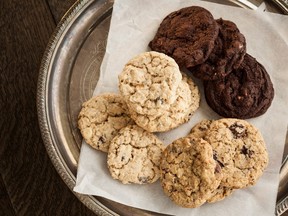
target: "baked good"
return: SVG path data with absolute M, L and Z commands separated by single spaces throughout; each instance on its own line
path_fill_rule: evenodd
M 78 116 L 78 126 L 83 137 L 86 142 L 94 148 L 103 152 L 107 152 L 111 141 L 116 134 L 117 134 L 119 130 L 128 125 L 134 123 L 132 119 L 129 116 L 127 106 L 124 100 L 120 95 L 112 93 L 107 93 L 93 97 L 89 100 L 83 103 L 81 110 Z
M 158 115 L 166 110 L 168 110 L 170 106 L 176 99 L 176 91 L 182 79 L 182 75 L 176 62 L 170 57 L 161 53 L 151 51 L 149 52 L 142 53 L 130 60 L 125 66 L 123 70 L 119 75 L 119 89 L 127 104 L 129 109 L 139 114 L 146 115 Z
M 221 182 L 221 186 L 233 189 L 243 188 L 249 186 L 254 185 L 261 175 L 268 164 L 268 155 L 264 140 L 259 130 L 245 120 L 227 118 L 229 119 L 220 119 L 212 122 L 209 129 L 206 134 L 205 139 L 212 147 L 214 152 L 214 159 L 221 165 L 223 177 Z
M 228 20 L 218 19 L 216 21 L 219 27 L 219 33 L 217 39 L 216 39 L 214 48 L 206 61 L 202 64 L 194 67 L 190 69 L 194 76 L 203 80 L 209 80 L 222 79 L 234 69 L 238 68 L 242 62 L 246 53 L 246 41 L 244 35 L 240 33 L 240 32 L 236 24 Z
M 272 102 L 274 95 L 274 88 L 268 73 L 262 65 L 256 61 L 257 60 L 248 54 L 246 54 L 242 63 L 238 69 L 234 70 L 223 79 L 211 81 L 205 81 L 204 83 L 205 97 L 208 104 L 215 112 L 224 117 L 246 119 L 259 116 L 266 112 Z
M 219 29 L 217 24 L 212 15 L 208 10 L 198 6 L 190 6 L 171 13 L 167 16 L 164 19 L 161 23 L 154 38 L 149 44 L 150 48 L 153 50 L 164 53 L 175 59 L 179 66 L 189 68 L 201 64 L 206 61 L 211 52 L 214 47 L 214 43 L 217 37 Z
M 161 185 L 165 194 L 170 197 L 170 199 L 180 206 L 190 208 L 194 208 L 202 205 L 211 197 L 212 193 L 219 185 L 222 178 L 221 169 L 217 163 L 213 158 L 213 151 L 211 145 L 202 139 L 199 139 L 190 137 L 188 138 L 180 138 L 167 146 L 162 155 L 160 166 L 161 178 L 160 176 Z
M 207 132 L 208 132 L 213 121 L 214 120 L 203 120 L 199 122 L 191 129 L 191 130 L 189 135 L 187 136 L 190 137 L 190 136 L 195 137 L 205 139 Z M 215 189 L 212 193 L 211 197 L 208 200 L 207 198 L 207 202 L 211 203 L 216 202 L 222 200 L 228 196 L 231 195 L 234 190 L 233 188 L 223 186 L 221 182 L 217 189 Z M 218 158 L 214 158 L 215 160 Z
M 120 130 L 118 134 L 114 138 L 111 142 L 109 149 L 107 158 L 107 162 L 108 168 L 112 177 L 120 181 L 124 184 L 131 184 L 129 183 L 142 184 L 153 183 L 159 178 L 160 174 L 159 169 L 160 159 L 164 146 L 160 140 L 153 134 L 148 132 L 136 125 L 128 125 L 128 126 Z
M 200 93 L 198 88 L 195 84 L 191 78 L 184 74 L 183 75 L 183 79 L 178 87 L 176 92 L 177 98 L 175 102 L 170 106 L 168 110 L 162 111 L 155 115 L 142 115 L 130 109 L 131 118 L 141 127 L 150 132 L 162 132 L 170 130 L 188 121 L 192 116 L 199 106 L 200 100 Z

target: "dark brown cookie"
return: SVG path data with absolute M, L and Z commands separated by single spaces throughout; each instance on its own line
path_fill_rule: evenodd
M 274 89 L 268 73 L 262 65 L 254 58 L 248 54 L 246 54 L 242 63 L 239 68 L 233 71 L 223 79 L 211 81 L 205 81 L 204 85 L 206 101 L 211 108 L 220 115 L 224 117 L 230 117 L 244 119 L 260 116 L 265 113 L 271 104 L 274 96 Z
M 246 41 L 244 35 L 240 33 L 240 32 L 236 24 L 227 20 L 220 19 L 216 20 L 219 27 L 219 33 L 217 39 L 216 39 L 214 48 L 209 57 L 203 64 L 190 68 L 190 71 L 198 78 L 205 80 L 211 80 L 220 79 L 224 77 L 228 74 L 234 69 L 238 68 L 242 62 L 246 53 Z
M 212 50 L 219 31 L 219 28 L 211 13 L 202 7 L 194 6 L 183 8 L 170 14 L 162 21 L 154 38 L 149 44 L 152 50 L 164 53 L 175 59 L 179 66 L 189 68 L 202 63 L 206 61 Z

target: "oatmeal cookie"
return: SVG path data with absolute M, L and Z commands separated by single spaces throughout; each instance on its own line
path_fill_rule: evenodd
M 130 110 L 142 115 L 157 115 L 164 112 L 169 109 L 170 105 L 174 103 L 176 99 L 176 91 L 182 79 L 182 75 L 176 62 L 170 57 L 164 54 L 152 51 L 143 53 L 135 57 L 128 62 L 119 76 L 119 88 Z
M 160 178 L 162 187 L 166 195 L 168 195 L 172 201 L 183 207 L 194 208 L 202 205 L 211 197 L 212 193 L 219 185 L 222 178 L 221 169 L 217 163 L 213 158 L 213 151 L 211 145 L 202 139 L 199 139 L 190 137 L 188 138 L 181 138 L 175 141 L 171 144 L 167 146 L 162 155 L 160 166 L 161 177 Z
M 127 106 L 123 98 L 119 95 L 111 93 L 105 93 L 107 94 L 98 95 L 83 103 L 81 110 L 78 117 L 78 126 L 83 137 L 86 142 L 94 148 L 103 152 L 107 152 L 109 147 L 110 142 L 120 129 L 135 122 L 129 117 Z
M 259 130 L 245 120 L 235 119 L 221 119 L 213 121 L 210 128 L 207 132 L 205 138 L 212 147 L 214 152 L 214 158 L 220 165 L 222 169 L 223 177 L 221 184 L 224 187 L 235 189 L 247 187 L 255 184 L 268 164 L 268 154 L 264 140 Z
M 135 183 L 136 184 L 142 184 L 153 183 L 159 178 L 160 174 L 159 169 L 160 159 L 164 146 L 160 140 L 153 134 L 148 132 L 136 125 L 130 125 L 120 130 L 120 131 L 111 142 L 108 153 L 107 163 L 110 173 L 113 178 L 118 180 L 125 184 Z

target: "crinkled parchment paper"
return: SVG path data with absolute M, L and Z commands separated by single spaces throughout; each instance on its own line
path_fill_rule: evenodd
M 106 163 L 106 154 L 92 149 L 84 141 L 81 150 L 76 185 L 74 190 L 79 193 L 101 196 L 128 205 L 152 211 L 182 216 L 189 215 L 219 215 L 223 216 L 228 215 L 240 216 L 257 215 L 273 215 L 274 213 L 279 177 L 279 171 L 286 135 L 288 118 L 288 63 L 288 17 L 280 15 L 254 11 L 211 3 L 191 0 L 116 0 L 114 5 L 106 52 L 101 68 L 100 79 L 95 90 L 94 94 L 105 92 L 118 92 L 118 75 L 127 61 L 142 52 L 149 50 L 148 43 L 153 37 L 160 23 L 167 14 L 183 7 L 194 5 L 202 6 L 211 11 L 215 19 L 219 18 L 228 19 L 236 23 L 241 32 L 245 35 L 247 42 L 247 51 L 264 65 L 271 77 L 275 90 L 275 97 L 269 110 L 262 116 L 247 120 L 257 127 L 262 133 L 266 142 L 270 160 L 268 168 L 255 186 L 236 191 L 223 201 L 212 204 L 207 204 L 195 209 L 185 209 L 174 204 L 163 194 L 159 181 L 150 185 L 124 185 L 111 178 Z M 193 125 L 203 119 L 216 119 L 221 118 L 209 108 L 206 103 L 201 82 L 197 81 L 200 88 L 202 101 L 199 108 L 189 122 L 171 131 L 157 135 L 167 144 L 178 138 L 187 134 Z

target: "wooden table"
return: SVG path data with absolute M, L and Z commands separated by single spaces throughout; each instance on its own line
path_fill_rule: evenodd
M 40 62 L 46 46 L 50 37 L 58 22 L 75 0 L 0 0 L 0 7 L 0 94 L 0 117 L 1 121 L 0 128 L 0 210 L 0 216 L 21 215 L 93 215 L 93 213 L 80 202 L 67 187 L 58 174 L 52 164 L 47 154 L 42 140 L 38 123 L 36 107 L 36 91 Z

